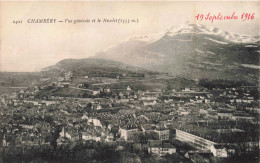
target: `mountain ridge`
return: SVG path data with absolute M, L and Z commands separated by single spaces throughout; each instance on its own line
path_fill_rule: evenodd
M 258 67 L 254 67 L 259 65 L 259 53 L 260 37 L 256 36 L 243 36 L 234 34 L 212 27 L 207 27 L 203 25 L 186 24 L 178 26 L 175 28 L 171 27 L 157 34 L 142 36 L 135 36 L 125 41 L 121 42 L 117 45 L 107 50 L 96 53 L 96 57 L 115 60 L 128 64 L 145 68 L 149 70 L 170 73 L 174 75 L 182 75 L 186 77 L 197 78 L 216 78 L 244 80 L 258 82 Z M 254 65 L 252 66 L 242 66 L 244 65 Z
M 130 37 L 129 39 L 138 39 L 141 41 L 149 41 L 148 37 L 149 38 L 152 40 L 156 40 L 156 38 L 159 39 L 166 35 L 173 36 L 179 34 L 197 34 L 205 34 L 222 36 L 223 37 L 228 41 L 236 43 L 256 43 L 260 41 L 260 37 L 259 36 L 241 35 L 236 34 L 222 30 L 218 28 L 211 26 L 207 26 L 200 24 L 184 23 L 186 24 L 180 24 L 176 26 L 171 26 L 156 34 L 145 35 L 137 36 Z

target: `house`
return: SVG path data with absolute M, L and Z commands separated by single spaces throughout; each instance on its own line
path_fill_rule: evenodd
M 252 120 L 255 118 L 251 116 L 247 113 L 243 111 L 237 111 L 233 113 L 232 119 L 235 120 Z
M 208 114 L 208 110 L 202 109 L 200 109 L 199 112 L 201 114 Z
M 92 93 L 94 95 L 99 95 L 100 94 L 100 90 L 93 90 Z
M 77 141 L 82 139 L 82 137 L 81 133 L 79 133 L 73 130 L 67 129 L 64 128 L 66 127 L 63 127 L 61 132 L 58 134 L 62 137 L 63 137 L 67 138 L 72 141 Z
M 24 99 L 24 93 L 18 93 L 18 99 Z
M 218 115 L 219 119 L 231 119 L 233 115 L 233 111 L 231 110 L 223 110 L 219 112 L 218 111 Z
M 237 104 L 238 103 L 241 103 L 242 101 L 242 99 L 236 99 Z
M 10 144 L 7 142 L 7 138 L 5 134 L 4 134 L 2 142 L 3 147 L 4 146 L 8 146 Z
M 45 122 L 38 122 L 40 123 L 36 123 L 35 128 L 38 128 L 42 131 L 50 131 L 51 129 L 51 125 L 49 123 Z
M 88 119 L 88 116 L 85 114 L 84 114 L 81 119 Z
M 96 118 L 89 118 L 88 120 L 88 124 L 93 124 L 93 126 L 97 127 L 101 127 L 102 129 L 102 125 L 100 120 Z
M 147 101 L 143 101 L 144 106 L 152 106 L 156 104 L 157 102 L 154 100 L 145 100 Z
M 159 140 L 168 140 L 170 135 L 170 130 L 164 127 L 155 127 L 157 128 L 153 131 L 157 133 L 158 133 L 159 137 Z
M 65 137 L 59 137 L 57 140 L 57 145 L 59 146 L 66 143 L 69 143 L 69 140 Z
M 107 129 L 111 131 L 112 127 L 112 125 L 110 124 L 108 124 Z
M 59 82 L 64 81 L 66 79 L 62 77 L 59 77 L 57 78 Z
M 148 143 L 148 153 L 153 154 L 151 153 L 156 154 L 157 154 L 161 156 L 168 154 L 171 154 L 176 153 L 176 148 L 172 145 L 170 143 L 166 143 L 159 140 L 149 140 Z
M 126 103 L 130 101 L 129 99 L 121 98 L 121 99 L 116 101 L 116 103 Z
M 71 84 L 68 82 L 61 82 L 60 87 L 68 88 Z
M 164 102 L 167 103 L 173 102 L 173 99 L 165 99 Z
M 104 92 L 110 93 L 111 91 L 111 89 L 110 88 L 106 88 L 105 87 Z
M 65 80 L 69 81 L 69 79 L 70 81 L 73 76 L 73 73 L 70 71 L 67 72 L 66 71 L 64 75 L 65 77 L 64 76 Z
M 191 89 L 190 88 L 186 88 L 181 91 L 183 92 L 191 92 Z
M 79 89 L 80 88 L 84 87 L 84 83 L 79 83 L 81 84 L 78 84 Z
M 201 162 L 202 162 L 203 159 L 206 163 L 208 159 L 209 161 L 214 155 L 209 151 L 201 150 L 197 150 L 195 151 L 190 151 L 185 154 L 184 157 L 190 159 L 192 163 L 193 161 L 194 163 Z
M 206 97 L 202 96 L 198 96 L 201 98 L 199 99 L 204 99 Z
M 81 131 L 82 137 L 82 139 L 85 140 L 89 140 L 98 142 L 101 141 L 101 137 L 94 133 L 82 132 Z
M 140 100 L 144 100 L 149 101 L 157 100 L 157 96 L 151 95 L 147 95 L 140 97 Z
M 199 99 L 198 99 L 194 102 L 197 103 L 203 103 L 203 100 Z
M 131 140 L 131 139 L 134 135 L 135 134 L 138 132 L 138 129 L 136 125 L 126 125 L 128 126 L 121 127 L 119 128 L 119 132 L 121 136 L 121 139 L 122 137 L 125 141 L 130 140 Z
M 227 145 L 213 144 L 210 148 L 210 150 L 216 158 L 217 157 L 228 157 L 234 154 L 235 152 L 235 148 L 232 146 Z
M 47 106 L 56 104 L 58 102 L 54 101 L 47 101 L 43 100 L 41 103 L 41 105 Z
M 103 109 L 102 108 L 102 107 L 100 103 L 97 105 L 96 111 L 97 110 Z
M 36 137 L 34 137 L 33 140 L 33 145 L 37 145 L 44 144 L 45 143 L 44 138 Z
M 187 111 L 182 111 L 178 114 L 183 115 L 188 115 L 190 113 Z
M 29 129 L 33 129 L 34 127 L 34 125 L 30 123 L 23 123 L 18 125 L 22 127 L 22 128 Z
M 133 89 L 131 86 L 127 86 L 127 89 L 125 90 L 130 91 Z
M 28 135 L 24 135 L 19 137 L 20 139 L 20 143 L 26 145 L 24 144 L 28 145 L 32 145 L 33 143 L 33 137 L 32 137 Z
M 28 98 L 32 100 L 35 98 L 34 95 L 29 95 Z
M 112 142 L 114 138 L 114 137 L 112 133 L 111 133 L 107 135 L 105 141 L 108 142 Z

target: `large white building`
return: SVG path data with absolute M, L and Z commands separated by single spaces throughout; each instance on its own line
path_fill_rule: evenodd
M 189 133 L 178 129 L 176 129 L 176 139 L 178 139 L 178 140 L 190 143 L 197 148 L 205 150 L 210 150 L 211 146 L 215 144 L 218 144 L 216 143 L 203 138 Z
M 258 148 L 259 148 L 259 143 L 258 145 L 259 140 L 256 135 L 258 134 L 256 133 L 251 133 L 248 131 L 243 130 L 234 128 L 224 129 L 223 128 L 211 130 L 205 127 L 203 127 L 200 129 L 193 127 L 193 130 L 197 130 L 197 134 L 192 134 L 196 132 L 189 129 L 193 126 L 189 126 L 188 128 L 184 129 L 176 129 L 176 139 L 180 140 L 181 141 L 190 143 L 190 144 L 199 149 L 204 150 L 211 150 L 212 146 L 220 145 L 224 146 L 228 145 L 229 146 L 233 146 L 239 148 L 244 148 L 244 150 L 248 151 L 252 151 Z M 207 132 L 206 134 L 204 133 L 203 135 L 203 132 Z M 219 149 L 217 150 L 221 150 L 223 149 Z

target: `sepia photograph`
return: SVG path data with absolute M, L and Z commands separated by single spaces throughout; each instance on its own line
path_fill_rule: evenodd
M 260 62 L 260 1 L 254 1 L 139 1 L 21 1 L 0 1 L 0 163 L 255 163 L 259 163 L 260 101 L 259 96 Z

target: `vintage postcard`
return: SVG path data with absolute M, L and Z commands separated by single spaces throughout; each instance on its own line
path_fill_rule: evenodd
M 144 1 L 140 2 L 130 1 L 60 1 L 46 2 L 28 1 L 24 2 L 0 1 L 0 162 L 45 163 L 83 162 L 134 163 L 164 163 L 193 162 L 197 163 L 246 162 L 259 162 L 259 122 L 260 108 L 259 104 L 260 2 L 254 1 L 250 2 L 244 1 L 239 2 L 229 1 L 216 2 L 206 1 Z

